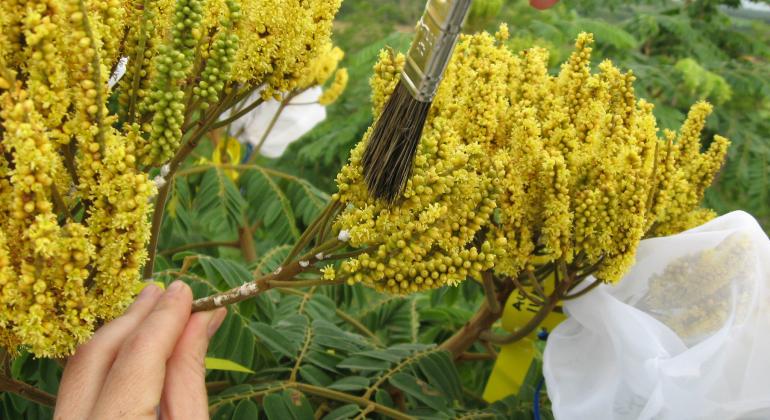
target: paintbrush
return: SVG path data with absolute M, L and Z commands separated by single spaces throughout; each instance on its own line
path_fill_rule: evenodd
M 362 160 L 363 172 L 370 194 L 391 204 L 400 196 L 407 183 L 422 132 L 431 104 L 448 63 L 472 0 L 428 0 L 424 13 L 419 23 L 397 86 L 385 105 L 367 145 Z

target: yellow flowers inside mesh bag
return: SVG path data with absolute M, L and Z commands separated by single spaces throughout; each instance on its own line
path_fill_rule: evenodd
M 650 103 L 635 98 L 632 73 L 623 73 L 606 60 L 593 73 L 590 64 L 592 35 L 579 34 L 574 51 L 557 76 L 547 73 L 548 51 L 537 48 L 515 53 L 506 48 L 507 30 L 499 33 L 462 36 L 430 112 L 416 156 L 413 175 L 400 202 L 392 206 L 369 199 L 359 163 L 371 130 L 351 154 L 350 163 L 338 174 L 339 193 L 334 197 L 347 205 L 337 221 L 337 227 L 349 233 L 352 246 L 367 247 L 370 251 L 343 263 L 338 274 L 348 275 L 351 283 L 362 282 L 379 289 L 401 294 L 455 283 L 491 269 L 501 276 L 516 276 L 556 262 L 589 269 L 605 281 L 617 281 L 633 262 L 636 246 L 643 237 L 681 231 L 710 219 L 714 213 L 697 207 L 724 158 L 729 141 L 717 135 L 704 153 L 700 153 L 700 134 L 711 108 L 706 102 L 694 105 L 679 133 L 664 131 L 660 137 Z M 372 81 L 374 110 L 377 116 L 396 83 L 404 57 L 383 50 Z

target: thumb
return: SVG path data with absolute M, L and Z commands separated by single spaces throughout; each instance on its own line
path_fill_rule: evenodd
M 225 307 L 213 311 L 194 313 L 190 318 L 173 352 L 166 365 L 166 374 L 161 402 L 161 419 L 188 419 L 193 420 L 209 418 L 208 413 L 207 394 L 205 384 L 205 368 L 204 363 L 209 341 L 224 320 L 226 313 Z

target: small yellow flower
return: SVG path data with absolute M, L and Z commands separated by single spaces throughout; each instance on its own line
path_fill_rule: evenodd
M 327 265 L 321 269 L 322 275 L 323 273 L 323 278 L 327 280 L 334 280 L 336 277 L 336 273 L 334 267 L 331 265 Z

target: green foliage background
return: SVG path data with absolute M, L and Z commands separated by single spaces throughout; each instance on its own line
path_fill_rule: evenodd
M 499 403 L 487 404 L 480 397 L 494 362 L 486 360 L 455 363 L 435 346 L 463 326 L 483 300 L 482 288 L 472 281 L 461 286 L 403 297 L 382 295 L 360 286 L 337 286 L 304 289 L 275 289 L 233 307 L 210 348 L 210 355 L 235 361 L 257 373 L 210 371 L 208 378 L 213 419 L 386 418 L 355 399 L 370 396 L 371 402 L 420 418 L 533 418 L 535 390 L 541 379 L 539 360 L 535 360 L 522 390 Z M 551 49 L 553 66 L 564 60 L 578 31 L 594 32 L 597 42 L 596 61 L 609 57 L 621 67 L 631 69 L 638 75 L 637 94 L 653 102 L 662 128 L 678 127 L 691 103 L 705 98 L 717 105 L 705 135 L 724 134 L 733 141 L 728 162 L 706 202 L 722 212 L 740 208 L 749 211 L 770 229 L 770 57 L 770 27 L 768 21 L 727 13 L 736 0 L 654 1 L 571 1 L 541 13 L 519 0 L 478 0 L 467 30 L 495 29 L 501 21 L 509 24 L 512 48 L 523 49 L 537 44 Z M 407 0 L 377 1 L 345 0 L 335 30 L 335 41 L 348 53 L 343 64 L 350 71 L 350 84 L 342 98 L 328 109 L 328 118 L 276 160 L 261 159 L 233 181 L 223 169 L 187 163 L 197 169 L 177 177 L 165 216 L 157 264 L 158 280 L 168 282 L 182 273 L 198 297 L 237 286 L 261 273 L 270 273 L 281 264 L 302 232 L 324 208 L 334 190 L 334 176 L 371 122 L 368 80 L 379 49 L 387 46 L 403 51 L 408 47 L 411 29 L 420 14 L 423 3 Z M 52 360 L 35 360 L 25 354 L 5 367 L 16 378 L 55 394 L 62 368 Z M 0 418 L 51 418 L 51 410 L 9 394 L 0 395 Z M 258 259 L 247 263 L 237 248 L 238 232 L 252 228 Z M 206 141 L 196 152 L 197 158 L 211 158 L 212 144 Z M 541 390 L 542 418 L 550 418 L 547 397 Z M 482 354 L 487 350 L 478 344 L 471 351 Z M 188 244 L 208 244 L 185 251 Z

